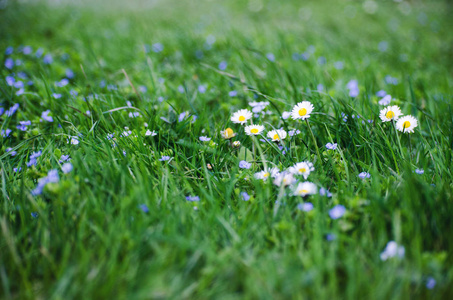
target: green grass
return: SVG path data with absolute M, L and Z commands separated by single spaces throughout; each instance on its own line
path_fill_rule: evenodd
M 347 1 L 317 1 L 301 4 L 297 1 L 162 1 L 115 1 L 72 4 L 9 2 L 0 12 L 0 101 L 4 110 L 19 102 L 20 107 L 13 116 L 0 115 L 1 130 L 12 129 L 10 137 L 0 138 L 0 299 L 336 299 L 451 299 L 453 295 L 453 242 L 452 147 L 453 143 L 452 84 L 452 6 L 446 1 L 377 2 Z M 330 190 L 332 198 L 314 194 L 305 198 L 291 195 L 291 188 L 281 188 L 253 177 L 266 165 L 285 170 L 298 161 L 313 161 L 315 168 L 307 180 Z M 253 121 L 266 126 L 266 132 L 272 128 L 297 129 L 302 133 L 285 140 L 286 154 L 273 143 L 253 142 L 240 125 L 231 123 L 230 116 L 253 101 L 270 101 L 266 115 Z M 412 135 L 397 133 L 391 124 L 380 122 L 377 92 L 382 89 L 393 96 L 392 104 L 417 118 L 420 124 Z M 281 118 L 281 114 L 305 99 L 316 107 L 309 120 L 317 146 L 305 122 Z M 391 239 L 406 248 L 404 257 L 381 261 L 380 255 Z M 16 95 L 17 88 L 7 85 L 6 76 L 23 71 L 27 76 L 24 95 Z M 47 184 L 40 196 L 31 193 L 52 168 L 59 170 L 59 182 Z M 329 210 L 337 204 L 345 205 L 347 214 L 336 220 L 329 218 Z M 359 97 L 349 97 L 346 84 L 354 78 L 359 82 Z M 70 156 L 73 170 L 64 175 L 59 160 L 62 154 Z M 55 86 L 69 67 L 76 74 L 67 86 Z M 50 65 L 34 54 L 39 47 L 54 58 Z M 219 132 L 230 126 L 238 136 L 224 141 Z M 23 62 L 10 71 L 3 66 L 8 56 Z M 198 117 L 196 121 L 176 121 L 184 110 Z M 297 209 L 298 203 L 312 202 L 315 208 L 308 213 Z M 30 154 L 42 150 L 35 166 L 27 167 Z M 308 60 L 293 60 L 293 53 L 304 53 L 313 50 Z M 162 52 L 143 51 L 158 41 L 164 47 Z M 254 163 L 249 171 L 238 167 L 242 158 Z M 44 110 L 49 110 L 54 122 L 39 121 Z M 26 132 L 16 129 L 19 121 L 31 120 Z M 28 56 L 17 50 L 28 44 L 34 51 Z M 425 286 L 430 276 L 438 283 L 432 290 Z M 338 142 L 337 150 L 327 151 L 325 143 Z M 146 136 L 145 121 L 158 136 Z M 369 172 L 372 178 L 363 180 L 358 177 L 359 172 Z M 164 154 L 173 157 L 169 163 L 157 160 Z M 200 202 L 186 201 L 188 195 L 200 196 Z M 397 79 L 398 84 L 386 84 L 387 75 Z M 212 143 L 198 141 L 203 134 L 212 138 Z M 217 67 L 222 60 L 229 64 L 223 72 Z M 214 36 L 216 41 L 207 48 L 207 37 Z M 8 46 L 15 47 L 12 55 L 3 54 Z M 241 192 L 249 193 L 250 201 L 242 201 Z M 78 146 L 67 142 L 79 135 Z M 200 84 L 208 88 L 204 94 L 198 91 Z M 140 112 L 140 117 L 130 118 L 130 112 Z M 335 67 L 337 61 L 344 62 L 342 70 Z M 120 137 L 125 130 L 132 130 L 128 137 Z M 232 141 L 240 141 L 240 148 L 232 147 Z M 275 61 L 268 60 L 267 53 L 275 55 Z M 415 169 L 424 169 L 424 174 L 413 173 Z M 142 211 L 141 204 L 148 206 L 149 212 Z M 11 157 L 8 147 L 18 152 Z M 116 141 L 106 139 L 113 132 Z M 236 98 L 227 94 L 235 89 Z M 51 94 L 62 94 L 57 100 Z

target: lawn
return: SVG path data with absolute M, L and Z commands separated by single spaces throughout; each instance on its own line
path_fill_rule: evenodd
M 294 1 L 235 0 L 151 1 L 63 1 L 0 1 L 0 299 L 453 299 L 453 161 L 452 157 L 453 137 L 453 5 L 448 1 Z

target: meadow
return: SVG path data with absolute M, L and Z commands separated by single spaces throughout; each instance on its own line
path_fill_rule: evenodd
M 447 1 L 298 1 L 292 0 L 172 1 L 5 1 L 0 1 L 0 299 L 453 299 L 453 185 L 452 181 L 453 113 L 453 5 Z

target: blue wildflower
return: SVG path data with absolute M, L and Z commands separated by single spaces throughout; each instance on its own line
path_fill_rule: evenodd
M 321 196 L 325 196 L 329 198 L 332 197 L 332 193 L 328 190 L 322 187 L 321 187 L 319 191 L 319 193 Z
M 227 63 L 226 61 L 222 61 L 221 63 L 220 61 L 218 68 L 221 70 L 225 70 L 227 67 Z
M 32 218 L 36 219 L 36 218 L 40 217 L 39 216 L 37 212 L 32 212 L 31 214 Z
M 369 178 L 371 177 L 370 173 L 366 172 L 362 172 L 358 174 L 358 177 L 362 179 Z
M 14 86 L 15 80 L 14 76 L 10 75 L 9 75 L 7 76 L 6 77 L 6 81 L 9 87 L 10 86 Z
M 52 55 L 50 54 L 46 54 L 43 59 L 44 64 L 51 64 L 53 61 Z
M 9 137 L 10 133 L 12 132 L 11 129 L 7 129 L 5 130 L 1 130 L 1 136 L 4 138 Z
M 312 203 L 308 202 L 304 203 L 300 203 L 297 205 L 297 209 L 302 211 L 307 212 L 311 211 L 314 207 Z
M 243 169 L 250 169 L 252 165 L 252 164 L 246 161 L 243 160 L 239 162 L 239 167 Z
M 436 280 L 432 277 L 431 276 L 427 278 L 426 283 L 426 288 L 430 289 L 430 290 L 434 288 L 436 285 Z
M 68 163 L 64 163 L 61 168 L 64 174 L 66 174 L 72 171 L 73 167 L 73 166 L 69 161 Z
M 7 58 L 5 61 L 4 66 L 8 69 L 12 69 L 14 66 L 14 60 L 11 58 Z
M 211 140 L 212 139 L 206 136 L 200 136 L 199 139 L 200 141 L 207 142 Z
M 44 51 L 42 48 L 39 48 L 35 53 L 36 57 L 39 58 L 43 55 Z
M 12 116 L 18 109 L 20 104 L 16 103 L 14 105 L 7 110 L 5 111 L 5 115 L 8 117 Z
M 204 85 L 199 85 L 198 87 L 198 91 L 201 93 L 205 93 L 207 91 L 207 87 Z
M 243 201 L 248 201 L 250 198 L 250 196 L 247 192 L 243 191 L 245 192 L 241 192 L 241 196 Z
M 15 156 L 17 153 L 17 151 L 12 151 L 12 148 L 10 147 L 8 148 L 6 148 L 6 152 L 10 154 L 11 156 Z
M 337 148 L 337 143 L 330 143 L 330 142 L 326 144 L 326 148 L 329 150 L 336 150 Z
M 59 158 L 59 163 L 60 163 L 70 160 L 69 155 L 61 155 L 60 160 Z
M 346 208 L 342 205 L 335 205 L 329 212 L 329 216 L 333 219 L 337 219 L 341 217 L 345 214 L 346 210 Z
M 11 55 L 13 53 L 14 49 L 12 46 L 8 46 L 10 47 L 7 47 L 5 51 L 5 55 Z
M 237 91 L 233 90 L 234 91 L 230 91 L 229 94 L 230 97 L 234 97 L 237 96 L 238 92 L 237 94 Z
M 420 174 L 418 175 L 424 174 L 424 170 L 422 169 L 417 169 L 416 168 L 415 173 Z
M 267 53 L 266 56 L 266 58 L 270 61 L 274 62 L 275 60 L 275 55 L 272 53 Z
M 152 51 L 156 52 L 154 53 L 158 53 L 162 51 L 163 51 L 164 47 L 161 43 L 154 43 L 152 46 Z
M 194 196 L 188 195 L 190 196 L 186 196 L 186 200 L 192 202 L 196 202 L 200 201 L 200 200 L 199 196 Z
M 139 207 L 144 213 L 148 213 L 149 211 L 149 209 L 147 205 L 145 204 L 141 204 L 140 206 L 139 204 Z
M 50 115 L 49 117 L 50 110 L 45 110 L 47 111 L 42 112 L 41 118 L 49 122 L 53 122 L 53 119 Z
M 161 161 L 168 161 L 172 158 L 169 156 L 163 156 L 158 160 Z
M 66 77 L 70 79 L 74 78 L 74 73 L 71 69 L 67 68 L 69 69 L 66 69 L 65 73 Z

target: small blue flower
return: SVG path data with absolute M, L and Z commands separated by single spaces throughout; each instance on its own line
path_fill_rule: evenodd
M 66 174 L 72 171 L 73 167 L 73 166 L 69 161 L 68 163 L 64 163 L 61 168 L 64 174 Z
M 247 192 L 243 191 L 245 192 L 241 192 L 241 196 L 243 201 L 248 201 L 250 198 L 250 196 Z
M 54 93 L 52 94 L 53 98 L 58 99 L 60 99 L 62 96 L 63 95 L 58 93 Z
M 272 53 L 267 53 L 266 56 L 266 58 L 270 61 L 274 62 L 275 60 L 275 55 Z
M 371 177 L 370 173 L 366 172 L 360 172 L 362 173 L 358 174 L 358 177 L 362 179 L 369 178 Z
M 200 200 L 199 196 L 194 196 L 188 195 L 190 196 L 186 196 L 186 200 L 192 202 L 196 202 L 200 201 Z
M 424 174 L 424 170 L 422 169 L 416 169 L 415 172 L 416 173 L 422 175 L 420 174 Z
M 19 107 L 19 105 L 20 104 L 16 103 L 14 105 L 7 110 L 5 111 L 5 115 L 8 117 L 12 116 L 17 111 Z
M 7 129 L 5 130 L 1 130 L 1 136 L 4 138 L 9 137 L 9 136 L 12 131 L 11 129 Z
M 168 161 L 172 158 L 169 156 L 163 156 L 158 160 L 161 161 Z
M 14 48 L 12 46 L 8 46 L 10 47 L 7 47 L 5 51 L 5 55 L 10 55 L 14 52 Z
M 7 81 L 8 86 L 14 86 L 15 80 L 14 76 L 10 75 L 9 74 L 6 78 L 6 83 Z
M 227 63 L 226 61 L 222 61 L 221 63 L 220 61 L 218 68 L 221 70 L 225 70 L 227 67 Z
M 386 96 L 387 94 L 385 90 L 379 90 L 376 94 L 376 96 L 381 97 L 381 98 Z
M 236 92 L 238 91 L 232 90 L 234 91 L 230 91 L 229 94 L 230 97 L 236 97 L 238 93 Z
M 430 289 L 430 290 L 434 288 L 436 285 L 436 280 L 432 277 L 431 276 L 427 278 L 426 283 L 426 288 Z
M 149 211 L 149 209 L 147 205 L 145 204 L 141 204 L 140 206 L 139 204 L 139 207 L 144 213 L 148 213 Z
M 14 66 L 14 60 L 11 58 L 7 58 L 5 61 L 4 66 L 8 69 L 12 69 Z
M 66 78 L 64 78 L 58 82 L 54 83 L 57 85 L 55 86 L 62 87 L 63 87 L 67 85 L 68 83 L 69 85 L 69 80 Z
M 326 235 L 326 240 L 329 241 L 333 241 L 337 239 L 335 238 L 337 238 L 335 234 L 330 233 Z
M 67 68 L 69 69 L 66 69 L 65 73 L 66 77 L 70 79 L 74 78 L 74 73 L 71 69 Z
M 337 219 L 341 217 L 345 214 L 346 210 L 346 208 L 342 205 L 335 205 L 329 212 L 329 216 L 333 219 Z
M 239 167 L 243 169 L 250 169 L 252 165 L 252 164 L 246 161 L 243 160 L 239 162 Z
M 53 58 L 51 54 L 46 54 L 43 59 L 44 64 L 51 64 L 53 62 Z
M 31 214 L 32 218 L 36 218 L 35 219 L 39 217 L 38 213 L 36 212 L 32 212 Z
M 326 148 L 330 150 L 336 150 L 337 148 L 337 143 L 330 143 L 330 142 L 326 144 Z
M 59 158 L 59 163 L 60 163 L 70 160 L 69 155 L 61 155 L 60 160 Z
M 322 187 L 321 187 L 319 191 L 319 193 L 321 196 L 325 196 L 329 198 L 332 197 L 332 193 L 328 190 Z
M 206 85 L 202 85 L 198 86 L 198 90 L 200 93 L 204 93 L 208 90 L 207 89 Z
M 206 136 L 201 136 L 200 135 L 199 140 L 203 142 L 207 142 L 211 140 L 212 139 Z
M 38 58 L 39 58 L 43 55 L 44 51 L 42 48 L 41 48 L 37 49 L 37 51 L 35 52 L 35 56 Z
M 162 51 L 163 51 L 164 47 L 163 44 L 159 43 L 154 43 L 152 46 L 152 51 L 156 53 L 158 53 Z
M 311 211 L 314 207 L 312 203 L 308 202 L 304 203 L 300 203 L 297 205 L 297 209 L 302 211 L 307 212 Z
M 10 154 L 11 156 L 15 156 L 17 153 L 17 151 L 12 151 L 12 148 L 10 147 L 8 148 L 6 148 L 6 152 Z
M 50 110 L 45 110 L 47 111 L 42 112 L 41 118 L 49 122 L 53 122 L 53 118 L 50 116 L 48 116 L 50 112 Z

